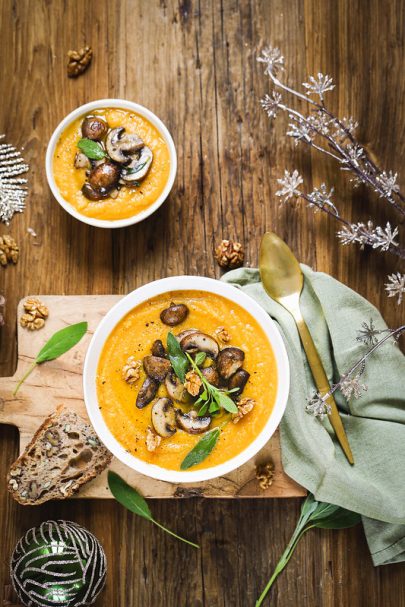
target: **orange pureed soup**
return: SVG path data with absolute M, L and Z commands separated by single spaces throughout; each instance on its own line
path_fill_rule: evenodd
M 152 151 L 153 159 L 149 172 L 137 187 L 123 187 L 116 198 L 109 197 L 96 201 L 91 201 L 84 196 L 81 190 L 86 178 L 85 169 L 79 169 L 74 166 L 75 156 L 78 151 L 77 144 L 82 137 L 81 126 L 86 114 L 76 120 L 65 129 L 56 145 L 53 162 L 53 172 L 56 184 L 63 198 L 75 208 L 82 215 L 103 220 L 117 220 L 131 217 L 146 209 L 154 203 L 163 191 L 169 177 L 170 167 L 170 158 L 168 146 L 159 131 L 145 118 L 129 110 L 114 108 L 106 108 L 92 111 L 91 115 L 100 117 L 106 121 L 110 129 L 124 127 L 128 134 L 137 134 Z
M 226 462 L 244 450 L 259 434 L 268 420 L 275 402 L 277 387 L 277 374 L 275 357 L 266 335 L 253 317 L 238 305 L 218 295 L 202 291 L 176 291 L 160 295 L 137 306 L 118 323 L 107 339 L 100 357 L 96 381 L 99 405 L 106 423 L 112 433 L 126 450 L 138 458 L 166 469 L 179 470 L 181 462 L 201 438 L 202 434 L 192 435 L 178 428 L 173 436 L 163 439 L 156 451 L 148 452 L 145 442 L 148 428 L 151 424 L 151 410 L 154 400 L 142 409 L 136 407 L 136 399 L 146 375 L 142 368 L 138 382 L 130 386 L 123 378 L 122 369 L 131 355 L 140 361 L 151 353 L 151 344 L 160 339 L 166 347 L 168 331 L 172 331 L 175 335 L 188 328 L 197 328 L 204 333 L 214 336 L 219 327 L 224 327 L 231 338 L 228 344 L 221 343 L 221 349 L 232 345 L 241 349 L 245 352 L 244 368 L 251 374 L 242 396 L 254 399 L 256 403 L 252 411 L 235 424 L 230 418 L 230 414 L 223 411 L 213 419 L 210 429 L 222 425 L 219 440 L 210 455 L 200 464 L 193 466 L 191 470 L 204 469 Z M 186 320 L 179 325 L 171 328 L 162 323 L 159 314 L 173 302 L 186 304 L 190 310 Z M 168 396 L 163 383 L 155 397 Z M 175 402 L 175 407 L 188 409 Z

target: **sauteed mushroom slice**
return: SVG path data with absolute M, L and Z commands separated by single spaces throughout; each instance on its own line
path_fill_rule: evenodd
M 144 357 L 143 364 L 146 374 L 150 377 L 160 382 L 163 382 L 165 378 L 171 367 L 170 361 L 164 358 L 158 357 L 153 355 Z
M 97 141 L 100 141 L 106 134 L 108 129 L 108 125 L 104 120 L 99 117 L 93 116 L 89 116 L 84 119 L 81 129 L 83 137 L 86 138 Z
M 75 156 L 74 163 L 74 167 L 78 169 L 82 168 L 87 169 L 91 168 L 91 164 L 89 159 L 84 153 L 80 152 L 77 152 Z
M 183 322 L 187 318 L 189 311 L 188 307 L 184 304 L 178 304 L 171 302 L 170 306 L 162 311 L 160 315 L 160 318 L 163 323 L 169 326 L 175 326 Z
M 132 159 L 130 154 L 134 153 L 144 147 L 144 143 L 142 139 L 137 136 L 139 135 L 133 134 L 125 133 L 125 128 L 121 127 L 111 129 L 106 138 L 106 149 L 108 154 L 112 160 L 120 164 L 126 164 L 130 163 Z
M 151 150 L 148 146 L 144 145 L 141 150 L 139 156 L 132 156 L 131 162 L 122 170 L 120 182 L 126 185 L 130 185 L 143 179 L 144 179 L 148 172 L 152 163 L 153 158 L 153 154 Z
M 176 411 L 176 418 L 178 426 L 182 429 L 190 434 L 199 434 L 205 432 L 209 427 L 212 421 L 210 416 L 199 417 L 195 411 L 190 411 L 189 413 L 185 413 L 178 408 Z
M 211 336 L 201 332 L 194 332 L 182 338 L 180 342 L 180 345 L 183 351 L 187 352 L 191 352 L 196 351 L 204 352 L 213 359 L 217 357 L 219 352 L 219 348 L 218 344 L 215 339 L 211 337 Z
M 176 431 L 176 413 L 171 400 L 168 398 L 159 398 L 154 404 L 152 408 L 151 419 L 154 430 L 163 438 L 167 438 L 173 435 Z
M 165 379 L 165 386 L 169 396 L 175 401 L 179 402 L 184 403 L 188 402 L 190 397 L 186 389 L 177 377 L 174 372 L 169 372 Z
M 208 367 L 200 369 L 202 374 L 209 383 L 217 387 L 219 386 L 220 382 L 219 374 L 214 366 L 210 366 Z
M 191 328 L 190 328 L 182 331 L 178 334 L 175 336 L 178 342 L 180 343 L 183 338 L 193 333 L 195 333 L 199 332 L 199 329 Z
M 108 191 L 95 188 L 89 183 L 85 182 L 83 185 L 81 190 L 84 196 L 88 199 L 92 201 L 97 201 L 108 197 L 109 194 Z
M 245 356 L 244 352 L 240 349 L 235 347 L 229 347 L 222 349 L 218 356 L 217 363 L 218 372 L 224 379 L 228 379 L 242 367 Z
M 148 376 L 143 383 L 140 389 L 136 400 L 136 404 L 137 408 L 143 408 L 153 400 L 158 390 L 159 386 L 159 382 L 154 379 Z
M 99 190 L 103 190 L 107 191 L 112 189 L 117 183 L 120 175 L 120 171 L 119 167 L 115 164 L 111 162 L 105 162 L 95 167 L 90 173 L 88 179 L 89 184 L 94 188 Z
M 228 387 L 229 391 L 238 387 L 238 391 L 233 393 L 233 395 L 240 395 L 243 391 L 250 376 L 250 375 L 245 369 L 241 368 L 232 375 L 229 380 Z
M 152 345 L 151 351 L 153 356 L 158 357 L 164 358 L 166 355 L 166 351 L 163 344 L 161 340 L 155 340 Z

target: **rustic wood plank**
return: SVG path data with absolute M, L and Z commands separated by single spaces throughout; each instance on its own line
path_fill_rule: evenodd
M 316 185 L 323 179 L 336 186 L 345 213 L 364 221 L 372 212 L 380 221 L 386 216 L 380 201 L 364 190 L 353 191 L 346 177 L 327 161 L 285 140 L 283 118 L 270 127 L 257 102 L 268 86 L 255 59 L 256 49 L 268 40 L 280 46 L 286 56 L 290 83 L 300 83 L 309 73 L 324 69 L 339 82 L 332 99 L 341 114 L 352 114 L 360 121 L 362 140 L 372 142 L 381 164 L 399 172 L 405 151 L 404 64 L 404 0 L 340 0 L 239 0 L 152 0 L 148 2 L 3 0 L 0 5 L 3 60 L 1 74 L 0 128 L 14 144 L 23 145 L 31 167 L 31 193 L 27 212 L 13 220 L 10 230 L 23 248 L 18 266 L 1 273 L 0 290 L 7 294 L 6 325 L 0 332 L 0 363 L 3 376 L 15 373 L 15 312 L 18 300 L 28 293 L 121 294 L 155 278 L 184 272 L 220 276 L 211 256 L 213 240 L 227 235 L 244 239 L 248 263 L 255 266 L 260 235 L 266 227 L 277 231 L 305 262 L 338 278 L 370 299 L 393 327 L 403 318 L 403 310 L 385 297 L 382 287 L 386 273 L 395 269 L 389 259 L 371 252 L 339 248 L 334 237 L 335 227 L 323 217 L 281 205 L 275 199 L 276 179 L 285 168 L 298 168 Z M 28 526 L 50 517 L 65 517 L 85 525 L 103 541 L 109 561 L 108 584 L 98 606 L 168 605 L 245 607 L 252 605 L 294 528 L 300 500 L 244 501 L 183 500 L 151 503 L 156 517 L 203 546 L 198 553 L 168 538 L 114 503 L 77 501 L 24 509 L 14 504 L 0 484 L 1 547 L 0 589 L 8 583 L 7 558 L 17 538 Z M 179 153 L 179 173 L 171 198 L 152 219 L 125 231 L 94 230 L 75 221 L 54 203 L 46 185 L 43 162 L 47 140 L 62 116 L 82 102 L 108 96 L 123 96 L 144 103 L 161 116 L 173 134 Z M 273 590 L 271 604 L 277 607 L 347 607 L 405 607 L 405 568 L 403 564 L 373 569 L 361 528 L 339 532 L 310 532 Z M 75 82 L 65 77 L 66 51 L 87 42 L 93 45 L 95 56 L 89 72 Z M 17 432 L 0 425 L 1 477 L 18 450 Z M 37 247 L 25 231 L 29 225 L 37 230 L 41 244 Z M 10 231 L 1 225 L 0 234 Z
M 83 398 L 82 371 L 87 348 L 97 326 L 110 308 L 120 300 L 121 296 L 48 296 L 40 295 L 40 299 L 48 308 L 49 316 L 43 329 L 33 334 L 18 325 L 18 363 L 15 375 L 10 378 L 0 378 L 0 423 L 17 426 L 20 434 L 20 453 L 46 418 L 61 402 L 86 419 L 87 413 Z M 282 468 L 279 436 L 277 432 L 260 452 L 246 464 L 226 476 L 201 483 L 178 485 L 152 479 L 131 470 L 114 458 L 110 468 L 125 478 L 127 482 L 135 486 L 145 497 L 162 498 L 175 497 L 197 492 L 201 497 L 292 497 L 305 495 L 306 491 L 286 475 Z M 23 384 L 14 398 L 13 391 L 19 379 L 24 376 L 41 347 L 55 332 L 67 326 L 84 321 L 88 322 L 88 331 L 77 346 L 61 357 L 35 369 Z M 112 498 L 107 483 L 107 470 L 80 490 L 79 498 Z M 270 488 L 264 492 L 259 486 L 255 473 L 255 465 L 270 460 L 274 463 L 274 480 Z M 18 306 L 18 319 L 24 312 L 23 299 Z

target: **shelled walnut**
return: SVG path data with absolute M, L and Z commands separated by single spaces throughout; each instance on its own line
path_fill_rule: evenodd
M 0 264 L 4 267 L 11 263 L 16 264 L 18 260 L 19 256 L 19 247 L 16 242 L 14 238 L 9 235 L 0 236 Z
M 268 489 L 273 483 L 274 471 L 274 465 L 272 461 L 267 462 L 256 466 L 256 477 L 259 483 L 260 489 L 264 490 Z
M 233 269 L 242 266 L 244 259 L 244 250 L 242 244 L 238 242 L 229 240 L 222 240 L 219 244 L 215 249 L 215 258 L 217 262 L 221 267 L 229 269 Z
M 91 62 L 93 54 L 92 47 L 86 46 L 77 51 L 73 50 L 68 50 L 68 58 L 67 71 L 68 77 L 73 78 L 77 77 L 83 73 L 87 70 Z
M 130 356 L 127 360 L 125 364 L 122 369 L 122 376 L 124 380 L 129 384 L 134 384 L 140 377 L 140 370 L 142 365 L 141 361 L 137 360 L 134 356 Z
M 238 412 L 232 415 L 232 420 L 235 425 L 237 423 L 250 412 L 252 411 L 256 403 L 254 399 L 248 398 L 242 398 L 237 402 Z
M 198 374 L 192 370 L 185 375 L 185 379 L 184 386 L 190 395 L 197 396 L 199 392 L 202 385 L 202 381 Z
M 25 313 L 21 316 L 20 320 L 20 324 L 22 327 L 32 331 L 41 329 L 45 324 L 45 320 L 49 315 L 49 311 L 47 307 L 37 298 L 27 298 L 24 303 L 24 307 Z

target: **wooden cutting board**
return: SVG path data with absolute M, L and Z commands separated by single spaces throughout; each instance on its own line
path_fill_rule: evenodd
M 43 329 L 31 332 L 18 326 L 18 366 L 13 378 L 0 378 L 0 423 L 14 425 L 20 430 L 20 451 L 22 451 L 46 416 L 52 412 L 58 404 L 64 404 L 87 419 L 82 389 L 82 369 L 86 351 L 92 335 L 103 316 L 122 297 L 110 295 L 103 296 L 38 296 L 49 307 L 50 315 Z M 147 497 L 159 498 L 200 496 L 229 498 L 234 497 L 288 497 L 305 495 L 305 490 L 288 477 L 282 470 L 279 437 L 277 432 L 256 457 L 232 473 L 220 478 L 200 483 L 178 485 L 151 479 L 135 472 L 114 459 L 110 466 Z M 42 364 L 35 369 L 20 389 L 16 397 L 11 394 L 15 386 L 46 341 L 56 331 L 68 325 L 84 320 L 88 322 L 88 332 L 78 346 L 56 360 Z M 266 491 L 261 490 L 255 476 L 255 465 L 271 459 L 274 463 L 275 471 L 273 485 Z M 89 498 L 111 498 L 104 473 L 81 489 L 79 496 Z M 18 321 L 23 313 L 23 300 L 18 305 Z

